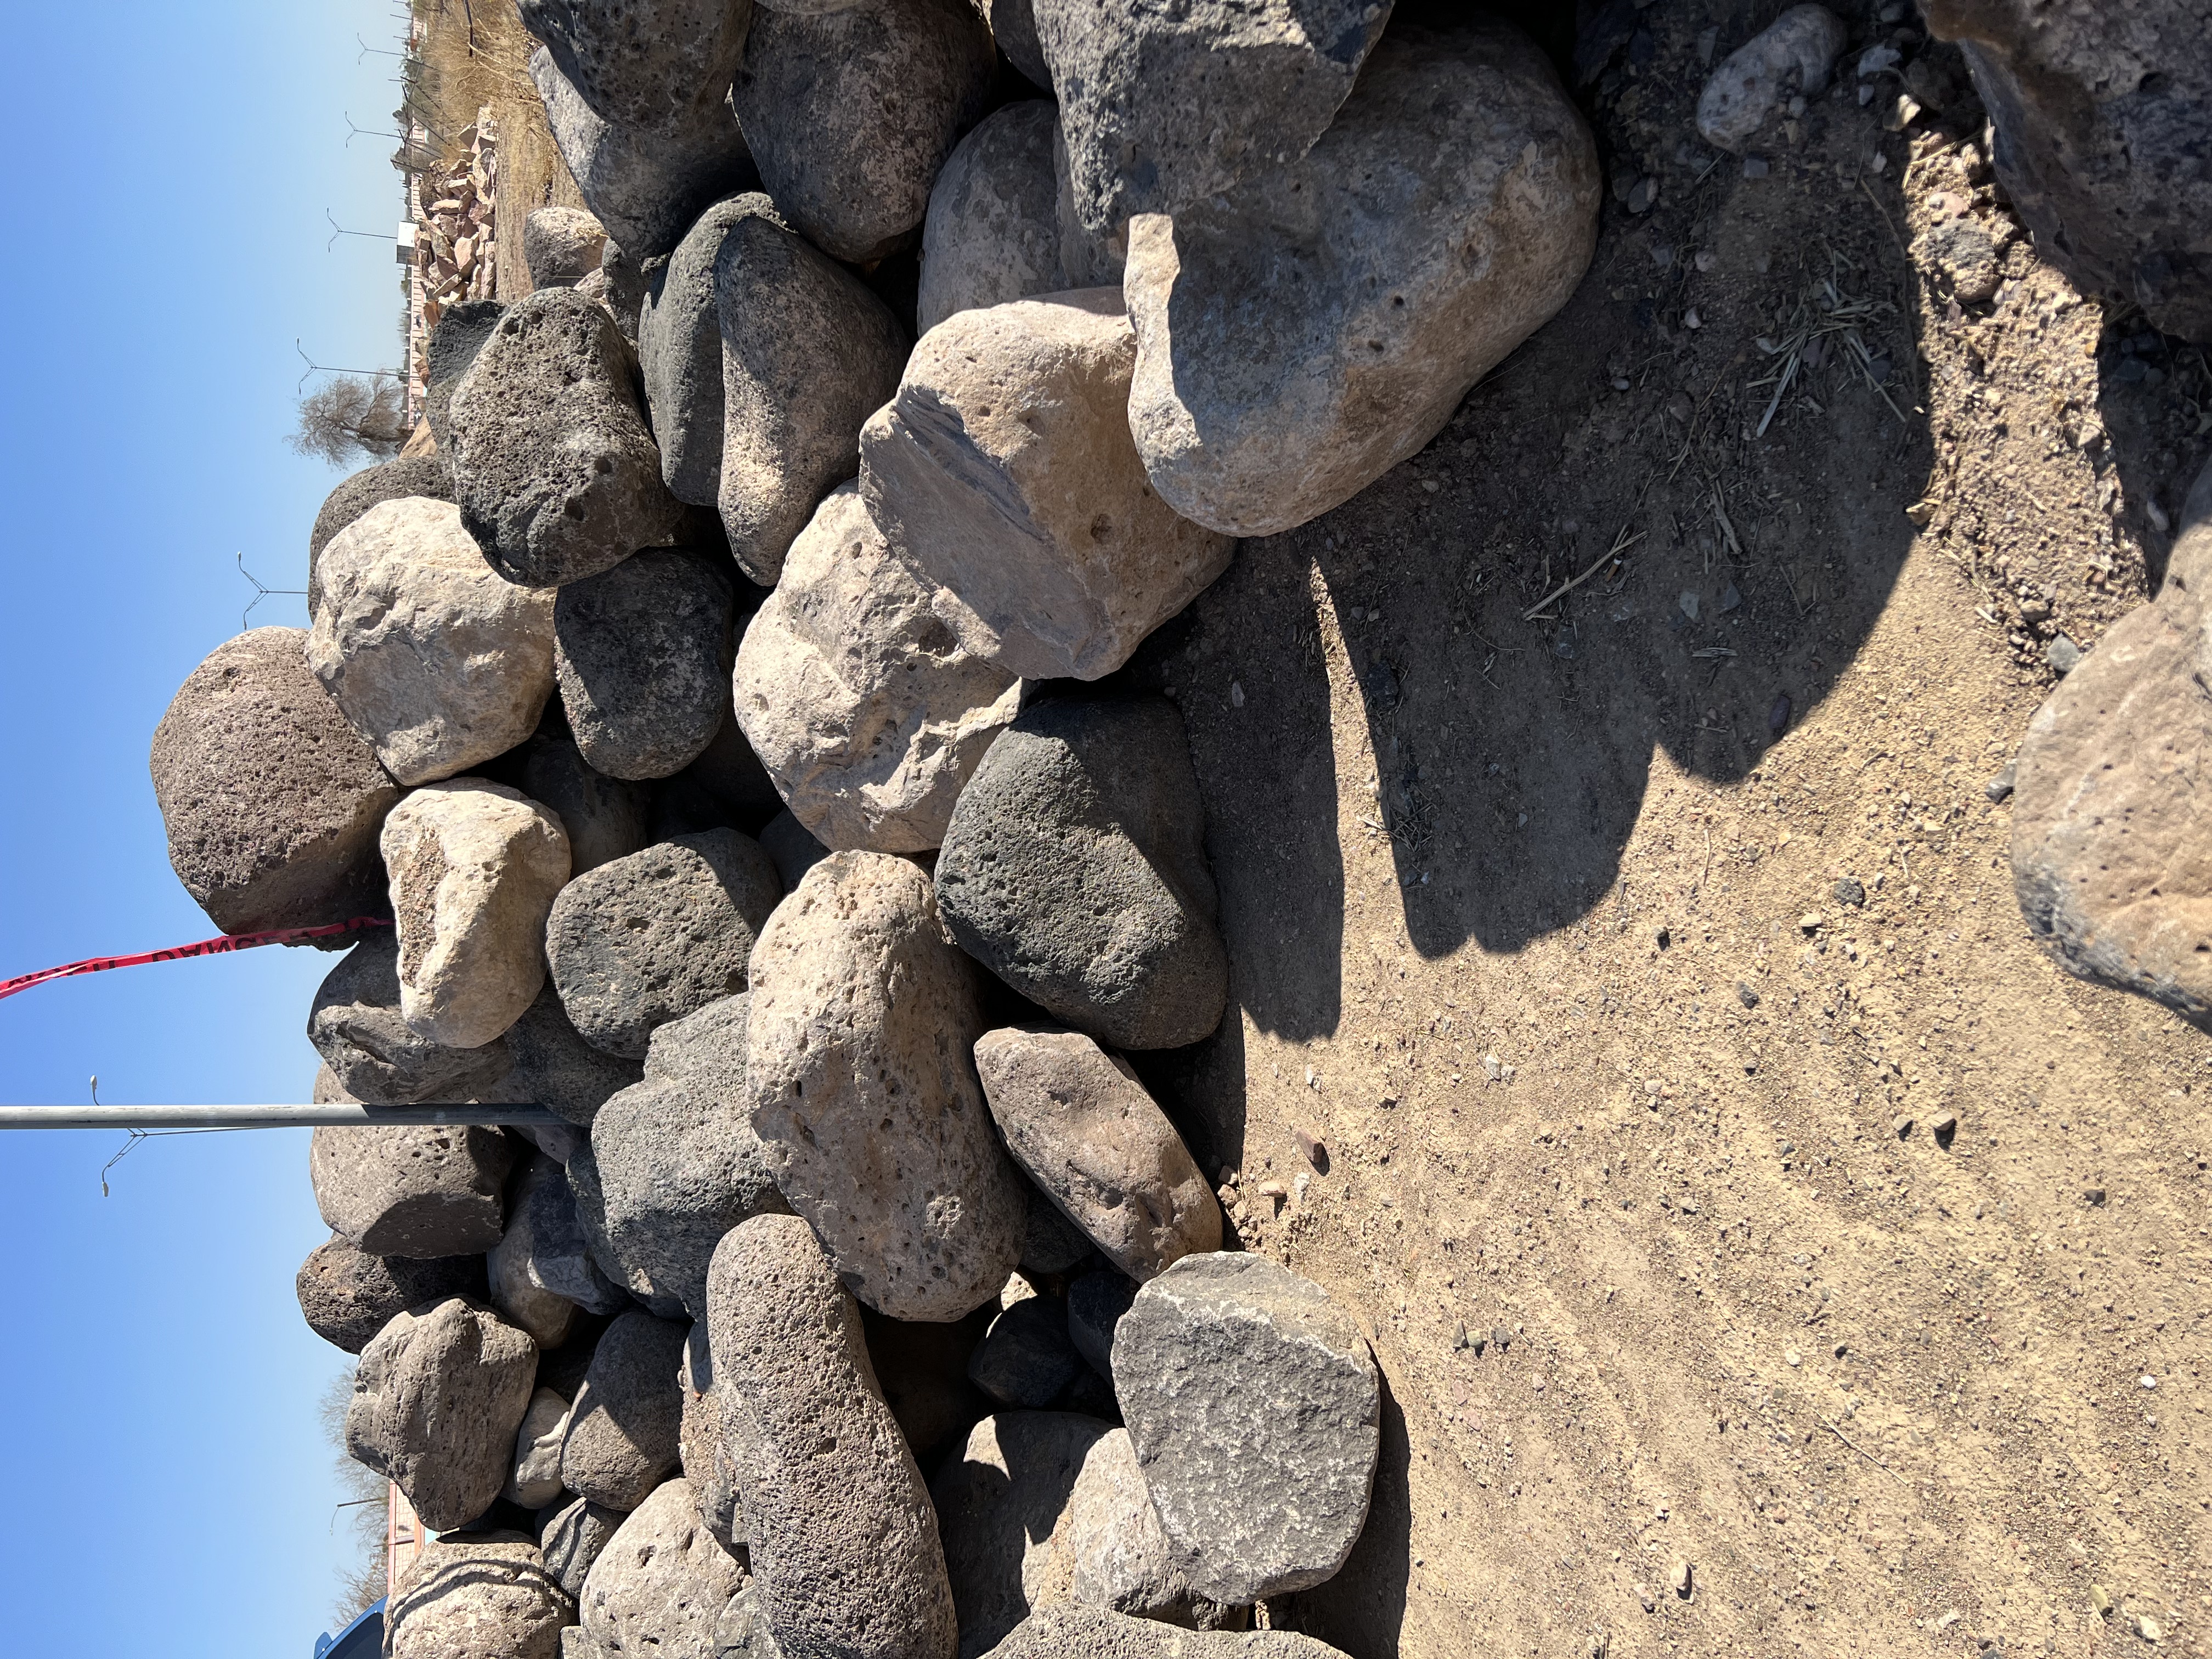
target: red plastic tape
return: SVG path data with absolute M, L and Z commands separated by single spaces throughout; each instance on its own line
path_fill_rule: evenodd
M 88 958 L 0 981 L 0 1000 L 40 984 L 70 976 L 154 963 L 227 953 L 275 944 L 290 945 L 336 937 L 392 925 L 387 919 L 359 916 L 341 923 L 221 936 L 167 949 L 138 954 Z

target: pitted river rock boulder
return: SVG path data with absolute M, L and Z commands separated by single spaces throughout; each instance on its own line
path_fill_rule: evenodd
M 477 1126 L 318 1127 L 310 1138 L 310 1174 L 321 1217 L 332 1230 L 369 1255 L 424 1259 L 482 1254 L 497 1243 L 502 1228 L 504 1182 L 515 1158 L 514 1143 L 496 1129 Z
M 568 1491 L 615 1510 L 634 1510 L 680 1462 L 681 1364 L 688 1326 L 635 1310 L 617 1316 L 594 1347 L 582 1388 L 575 1396 L 560 1461 L 562 1482 Z
M 487 1290 L 484 1257 L 475 1254 L 424 1259 L 370 1255 L 336 1233 L 306 1258 L 295 1283 L 302 1313 L 311 1330 L 346 1352 L 358 1355 L 394 1316 L 422 1302 L 459 1296 L 483 1298 Z
M 932 189 L 923 235 L 917 326 L 923 334 L 956 313 L 1077 287 L 1066 277 L 1060 256 L 1058 187 L 1053 163 L 1057 107 L 1048 100 L 1036 100 L 1006 106 L 984 120 L 954 149 Z
M 653 1659 L 718 1659 L 714 1633 L 723 1610 L 746 1578 L 739 1562 L 702 1524 L 690 1483 L 679 1476 L 659 1486 L 628 1516 L 596 1559 L 579 1599 L 581 1624 L 606 1655 L 653 1656 Z
M 669 548 L 645 550 L 600 574 L 563 586 L 552 611 L 553 660 L 564 712 L 580 757 L 595 771 L 623 780 L 659 779 L 684 769 L 707 749 L 730 712 L 730 634 L 733 596 L 730 581 L 703 554 Z
M 387 927 L 369 933 L 331 969 L 317 991 L 308 1019 L 307 1036 L 341 1086 L 356 1100 L 377 1104 L 459 1102 L 481 1097 L 509 1073 L 513 1058 L 503 1037 L 476 1048 L 456 1048 L 427 1040 L 407 1025 L 402 1014 L 397 934 Z

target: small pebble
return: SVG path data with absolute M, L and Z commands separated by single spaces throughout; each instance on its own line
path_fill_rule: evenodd
M 1755 155 L 1748 155 L 1744 158 L 1742 172 L 1746 179 L 1763 179 L 1769 175 L 1770 165 L 1765 157 Z
M 2017 762 L 2008 763 L 2003 769 L 1990 779 L 1984 787 L 1984 793 L 1993 804 L 2002 802 L 2014 793 L 2016 781 Z
M 1513 1333 L 1508 1328 L 1501 1325 L 1494 1328 L 1492 1333 L 1492 1341 L 1502 1353 L 1509 1347 L 1513 1337 Z
M 1743 1007 L 1747 1010 L 1755 1009 L 1760 1003 L 1759 994 L 1746 981 L 1739 981 L 1735 988 L 1737 996 Z
M 2089 1588 L 2090 1602 L 2095 1613 L 2100 1616 L 2109 1616 L 2114 1605 L 2108 1591 L 2102 1584 L 2092 1583 Z
M 1940 1140 L 1947 1140 L 1956 1134 L 1958 1121 L 1955 1113 L 1947 1110 L 1932 1118 L 1929 1126 L 1931 1133 Z
M 1778 738 L 1788 726 L 1792 710 L 1791 699 L 1785 694 L 1778 694 L 1771 707 L 1768 714 L 1768 723 L 1771 734 Z
M 1634 1586 L 1635 1593 L 1641 1605 L 1645 1612 L 1650 1613 L 1656 1611 L 1656 1600 L 1649 1589 L 1640 1583 Z
M 1686 1559 L 1676 1559 L 1669 1575 L 1669 1586 L 1678 1597 L 1687 1601 L 1692 1595 L 1693 1571 L 1692 1565 Z
M 1802 1360 L 1802 1356 L 1799 1351 L 1793 1347 L 1785 1350 L 1784 1357 L 1785 1364 L 1793 1368 L 1800 1366 Z
M 1893 1119 L 1893 1129 L 1900 1139 L 1909 1136 L 1914 1126 L 1915 1121 L 1910 1114 L 1899 1114 Z
M 2106 1190 L 2101 1187 L 2089 1187 L 2083 1189 L 2082 1196 L 2087 1202 L 2093 1206 L 2101 1206 L 2106 1202 Z
M 1822 926 L 1824 918 L 1818 912 L 1808 912 L 1801 915 L 1797 924 L 1802 931 L 1809 933 L 1818 932 Z
M 2064 634 L 2059 634 L 2051 640 L 2045 649 L 2045 660 L 2055 672 L 2062 676 L 2068 674 L 2080 663 L 2083 653 L 2080 647 Z
M 1863 884 L 1856 878 L 1847 877 L 1837 881 L 1833 890 L 1833 896 L 1839 904 L 1854 907 L 1863 906 L 1866 901 L 1866 890 Z

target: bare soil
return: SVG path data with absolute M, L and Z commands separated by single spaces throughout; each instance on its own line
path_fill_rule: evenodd
M 1358 1311 L 1387 1377 L 1383 1465 L 1367 1532 L 1342 1575 L 1267 1612 L 1356 1656 L 2009 1653 L 2086 1654 L 2136 1642 L 2142 1613 L 2172 1653 L 2212 1652 L 2207 1171 L 2212 1047 L 2156 1006 L 2064 978 L 2027 939 L 2009 889 L 2008 807 L 1987 792 L 2051 683 L 2051 637 L 2085 647 L 2148 592 L 2212 427 L 2205 357 L 2068 285 L 1996 199 L 1969 91 L 1893 133 L 1896 74 L 1863 107 L 1851 58 L 1891 30 L 1859 7 L 1839 88 L 1765 147 L 1765 177 L 1698 143 L 1692 115 L 1707 68 L 1783 8 L 1691 0 L 1645 10 L 1585 103 L 1615 181 L 1595 264 L 1567 310 L 1480 386 L 1429 449 L 1339 510 L 1291 535 L 1243 544 L 1231 572 L 1123 673 L 1171 692 L 1188 716 L 1233 961 L 1232 1010 L 1214 1040 L 1142 1063 L 1206 1164 L 1234 1171 L 1243 1243 L 1292 1264 Z M 1962 301 L 1930 232 L 1962 218 L 1990 238 L 1999 291 Z

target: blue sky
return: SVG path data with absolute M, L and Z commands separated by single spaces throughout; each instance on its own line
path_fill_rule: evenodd
M 272 587 L 301 587 L 313 514 L 339 475 L 287 449 L 301 366 L 293 343 L 337 366 L 397 364 L 399 292 L 390 242 L 330 237 L 326 208 L 347 228 L 386 231 L 400 214 L 388 140 L 347 139 L 346 117 L 388 132 L 397 60 L 360 52 L 398 46 L 401 9 L 386 0 L 201 0 L 188 8 L 125 0 L 90 23 L 80 8 L 17 8 L 0 72 L 20 161 L 1 286 L 12 325 L 9 372 L 0 382 L 0 977 L 77 957 L 176 944 L 217 932 L 173 879 L 147 775 L 147 741 L 170 696 L 199 659 L 236 629 L 248 598 L 234 554 Z M 190 1137 L 143 1144 L 98 1184 L 118 1134 L 0 1135 L 0 1259 L 14 1287 L 0 1383 L 0 1579 L 8 1652 L 63 1659 L 159 1652 L 167 1659 L 306 1659 L 329 1611 L 345 1537 L 314 1405 L 345 1359 L 305 1328 L 291 1290 L 296 1265 L 319 1238 L 301 1130 Z M 301 1025 L 328 957 L 276 949 L 75 979 L 0 1003 L 0 1101 L 80 1102 L 94 1072 L 108 1102 L 303 1101 L 315 1065 Z M 299 599 L 264 601 L 254 622 L 303 623 Z

